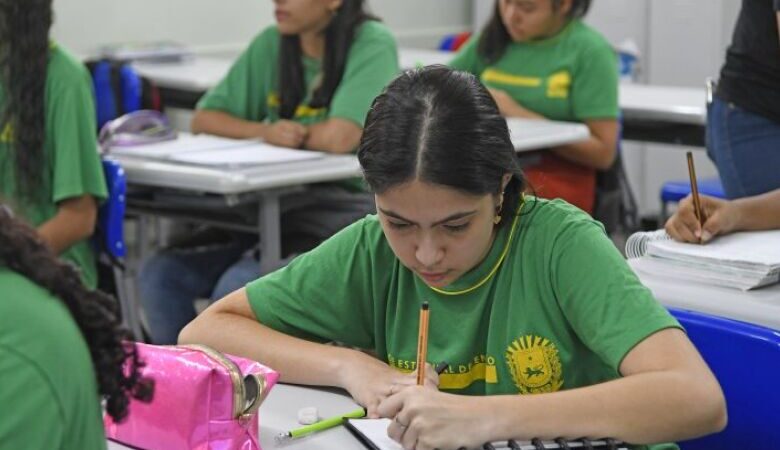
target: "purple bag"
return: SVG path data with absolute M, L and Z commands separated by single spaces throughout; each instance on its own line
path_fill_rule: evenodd
M 261 364 L 247 359 L 223 354 L 208 347 L 199 345 L 179 346 L 159 346 L 136 343 L 137 351 L 144 364 L 141 375 L 154 380 L 154 395 L 150 404 L 131 399 L 128 418 L 117 424 L 107 414 L 104 419 L 105 432 L 108 438 L 130 446 L 148 450 L 183 450 L 187 449 L 208 450 L 260 450 L 258 435 L 258 408 L 279 377 L 279 373 Z

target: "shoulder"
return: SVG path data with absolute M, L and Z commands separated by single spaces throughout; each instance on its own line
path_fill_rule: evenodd
M 577 19 L 570 25 L 571 29 L 569 33 L 569 42 L 583 53 L 591 54 L 595 52 L 605 52 L 610 54 L 614 54 L 614 49 L 607 39 L 598 31 L 579 19 Z
M 247 50 L 252 53 L 261 53 L 265 54 L 270 51 L 275 52 L 278 48 L 281 36 L 276 25 L 271 25 L 264 29 L 253 38 L 249 45 Z
M 355 32 L 354 43 L 359 45 L 367 43 L 378 45 L 378 44 L 396 46 L 395 37 L 386 25 L 377 20 L 366 20 L 359 25 Z
M 47 88 L 70 88 L 78 84 L 89 86 L 91 81 L 91 77 L 85 65 L 68 51 L 59 44 L 52 42 L 50 48 L 48 65 L 47 66 Z
M 593 233 L 605 235 L 605 231 L 602 224 L 580 209 L 560 199 L 550 200 L 532 197 L 528 197 L 527 203 L 524 207 L 520 220 L 522 229 L 536 240 L 553 244 L 562 237 L 567 236 L 591 235 Z

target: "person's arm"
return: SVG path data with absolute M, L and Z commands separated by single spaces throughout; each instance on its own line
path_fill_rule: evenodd
M 307 127 L 299 123 L 289 120 L 279 120 L 271 124 L 243 119 L 221 111 L 200 109 L 194 114 L 191 125 L 192 133 L 204 133 L 238 139 L 246 139 L 259 138 L 273 145 L 292 148 L 302 148 L 309 132 Z
M 607 119 L 599 120 L 595 119 L 583 121 L 591 133 L 588 139 L 583 141 L 558 147 L 552 150 L 559 156 L 582 165 L 599 170 L 606 170 L 610 168 L 616 156 L 618 132 L 618 122 L 614 119 Z M 502 115 L 506 117 L 516 117 L 530 119 L 549 120 L 543 116 L 522 106 L 503 90 L 488 88 L 497 104 Z
M 636 444 L 654 443 L 686 439 L 723 430 L 727 421 L 724 397 L 717 381 L 684 333 L 676 329 L 665 329 L 646 338 L 627 354 L 620 367 L 623 378 L 587 387 L 537 395 L 509 395 L 478 397 L 464 397 L 409 387 L 380 403 L 379 412 L 382 417 L 395 418 L 388 431 L 391 437 L 402 442 L 405 448 L 413 448 L 415 442 L 425 448 L 455 448 L 459 446 L 478 447 L 482 442 L 511 439 L 552 438 L 609 437 Z
M 358 146 L 362 133 L 362 128 L 352 121 L 340 118 L 334 117 L 308 127 L 308 134 L 302 146 L 307 149 L 322 151 L 330 153 L 348 153 L 354 150 Z
M 37 229 L 41 237 L 56 255 L 66 250 L 74 244 L 89 237 L 93 234 L 97 218 L 97 204 L 93 196 L 87 194 L 64 200 L 58 203 L 56 214 L 50 219 L 40 225 Z
M 413 385 L 416 381 L 416 373 L 404 374 L 392 368 L 385 363 L 367 354 L 350 348 L 316 343 L 284 334 L 260 323 L 249 303 L 245 287 L 230 294 L 209 307 L 179 333 L 179 344 L 204 344 L 230 354 L 240 355 L 263 363 L 280 372 L 282 382 L 311 385 L 340 387 L 348 391 L 356 401 L 368 409 L 368 417 L 376 417 L 376 409 L 380 401 L 400 386 Z M 438 377 L 432 369 L 426 372 L 426 387 L 438 386 Z
M 675 214 L 666 221 L 665 228 L 668 234 L 674 239 L 685 242 L 708 242 L 715 236 L 737 231 L 780 229 L 780 189 L 763 194 L 729 201 L 712 197 L 701 195 L 700 199 L 705 219 L 703 227 L 699 223 L 695 215 L 692 198 L 690 195 L 681 201 Z

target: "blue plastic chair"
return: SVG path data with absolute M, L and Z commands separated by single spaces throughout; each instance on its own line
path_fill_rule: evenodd
M 98 213 L 97 236 L 99 240 L 98 247 L 102 256 L 106 257 L 113 269 L 117 295 L 120 304 L 123 321 L 137 339 L 142 339 L 139 308 L 128 290 L 129 282 L 128 271 L 122 262 L 126 254 L 126 247 L 124 239 L 124 219 L 126 207 L 126 195 L 127 185 L 126 176 L 122 167 L 115 161 L 105 158 L 102 163 L 108 190 L 108 198 L 100 207 Z
M 728 424 L 725 430 L 717 434 L 679 443 L 682 450 L 780 449 L 780 390 L 777 382 L 780 371 L 780 331 L 698 312 L 668 308 L 685 328 L 689 337 L 710 367 L 720 383 L 726 398 L 728 413 Z
M 677 203 L 689 195 L 691 191 L 689 180 L 675 180 L 664 183 L 660 192 L 661 205 L 660 220 L 659 226 L 663 226 L 667 217 L 668 205 L 671 203 Z M 720 178 L 708 178 L 706 179 L 697 180 L 698 193 L 719 198 L 726 198 Z

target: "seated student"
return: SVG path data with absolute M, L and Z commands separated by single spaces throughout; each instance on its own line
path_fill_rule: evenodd
M 606 436 L 641 444 L 688 438 L 722 429 L 726 420 L 723 393 L 714 377 L 674 318 L 644 288 L 596 221 L 563 201 L 536 199 L 522 194 L 525 181 L 517 163 L 506 124 L 487 90 L 471 75 L 436 66 L 403 73 L 373 102 L 358 154 L 367 182 L 374 192 L 378 214 L 355 223 L 280 270 L 261 278 L 215 303 L 181 332 L 180 343 L 201 343 L 264 362 L 279 370 L 284 382 L 342 387 L 367 408 L 369 415 L 395 418 L 388 433 L 408 449 L 475 447 L 486 441 L 512 438 Z M 413 386 L 408 371 L 415 369 L 418 317 L 421 302 L 430 302 L 429 363 L 448 361 L 451 368 L 439 377 L 438 390 Z M 372 351 L 373 356 L 350 348 L 322 345 L 329 340 Z
M 707 243 L 716 236 L 737 231 L 780 229 L 780 189 L 765 194 L 733 200 L 727 200 L 701 195 L 700 200 L 705 220 L 704 226 L 700 225 L 695 214 L 692 197 L 690 195 L 681 201 L 675 214 L 666 221 L 665 228 L 668 234 L 678 241 Z
M 544 198 L 561 198 L 589 213 L 594 209 L 596 186 L 596 171 L 610 168 L 615 158 L 618 132 L 617 65 L 613 49 L 599 33 L 580 20 L 588 11 L 591 0 L 496 0 L 495 13 L 480 34 L 469 41 L 450 62 L 451 67 L 477 75 L 488 88 L 504 116 L 582 122 L 589 128 L 591 136 L 585 141 L 558 147 L 531 155 L 522 154 L 524 172 L 535 194 Z
M 84 287 L 74 266 L 58 261 L 34 229 L 13 218 L 8 207 L 0 204 L 0 340 L 0 449 L 106 449 L 106 439 L 104 434 L 100 398 L 105 399 L 105 411 L 117 421 L 127 415 L 129 396 L 147 400 L 151 394 L 149 383 L 138 376 L 139 363 L 132 344 L 122 344 L 130 335 L 120 327 L 118 302 L 99 291 L 90 291 Z M 126 360 L 129 364 L 122 370 Z
M 277 25 L 268 27 L 250 45 L 223 80 L 200 101 L 192 123 L 192 131 L 238 138 L 259 138 L 276 145 L 335 153 L 353 152 L 359 142 L 366 113 L 372 100 L 398 72 L 397 52 L 394 39 L 386 27 L 364 11 L 363 0 L 281 0 L 275 2 Z M 200 297 L 217 299 L 259 276 L 259 262 L 252 248 L 256 235 L 232 235 L 222 242 L 164 251 L 145 265 L 140 277 L 141 298 L 147 315 L 152 341 L 161 344 L 173 344 L 183 326 L 195 317 L 193 300 Z M 304 201 L 282 215 L 282 233 L 292 239 L 320 242 L 345 226 L 373 211 L 373 203 L 358 179 L 312 186 L 293 202 Z
M 32 0 L 28 1 L 0 0 L 0 9 L 3 15 L 0 25 L 0 38 L 4 55 L 0 62 L 0 192 L 0 198 L 9 204 L 16 214 L 35 227 L 46 244 L 56 253 L 79 268 L 85 285 L 93 289 L 98 284 L 95 256 L 88 239 L 93 233 L 97 215 L 98 201 L 107 197 L 104 175 L 97 150 L 95 114 L 91 79 L 86 67 L 58 44 L 50 41 L 49 32 L 52 21 L 52 0 Z

